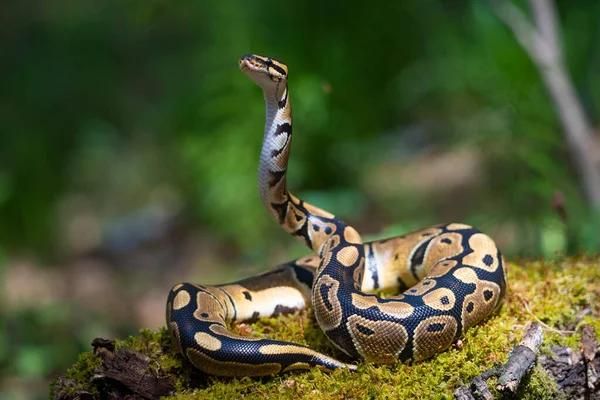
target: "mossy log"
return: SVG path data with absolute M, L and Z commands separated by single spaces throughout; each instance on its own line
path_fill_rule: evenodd
M 600 256 L 571 258 L 549 261 L 523 261 L 509 265 L 509 290 L 502 309 L 481 324 L 472 328 L 449 349 L 428 360 L 379 366 L 359 362 L 357 372 L 341 370 L 328 374 L 315 369 L 301 373 L 289 373 L 265 378 L 217 378 L 204 375 L 182 361 L 181 357 L 173 352 L 165 328 L 155 332 L 143 330 L 136 336 L 120 341 L 94 341 L 94 351 L 81 354 L 78 362 L 51 385 L 50 398 L 63 400 L 82 399 L 167 399 L 280 398 L 340 399 L 353 398 L 394 398 L 451 399 L 461 386 L 469 386 L 473 379 L 505 364 L 514 348 L 521 342 L 527 327 L 535 320 L 543 329 L 543 342 L 538 351 L 537 364 L 523 377 L 516 394 L 516 398 L 531 399 L 563 398 L 568 399 L 600 398 L 600 354 L 597 349 L 600 331 Z M 260 320 L 253 324 L 241 324 L 230 328 L 239 334 L 281 339 L 301 343 L 348 361 L 330 345 L 316 324 L 309 309 L 294 314 Z M 487 381 L 492 398 L 502 398 L 503 394 L 496 388 L 495 377 Z

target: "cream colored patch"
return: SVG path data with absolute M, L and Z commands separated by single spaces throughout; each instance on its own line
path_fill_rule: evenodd
M 232 284 L 222 288 L 227 290 L 233 300 L 237 312 L 236 317 L 236 321 L 244 321 L 253 318 L 270 317 L 274 314 L 277 307 L 287 309 L 293 309 L 300 310 L 305 308 L 310 301 L 310 291 L 305 287 L 295 281 L 291 274 L 286 274 L 280 273 L 275 278 L 271 276 L 271 283 L 273 287 L 255 291 L 251 291 L 247 289 L 242 285 Z M 249 292 L 253 301 L 250 301 L 245 297 L 244 292 Z M 258 315 L 254 314 L 258 311 Z
M 353 244 L 360 244 L 362 243 L 362 239 L 359 233 L 353 228 L 349 226 L 347 226 L 344 230 L 344 238 L 348 243 Z
M 344 247 L 337 253 L 336 257 L 339 262 L 344 266 L 349 267 L 355 264 L 358 259 L 359 253 L 356 247 L 352 246 L 353 247 Z
M 220 349 L 222 345 L 221 341 L 215 337 L 203 332 L 197 332 L 194 336 L 195 341 L 199 346 L 208 350 L 215 351 Z
M 414 312 L 414 307 L 407 303 L 403 302 L 398 299 L 395 301 L 380 302 L 380 298 L 374 295 L 364 295 L 357 293 L 352 293 L 352 304 L 359 309 L 367 309 L 371 307 L 377 307 L 382 313 L 392 317 L 401 319 L 409 317 Z M 386 300 L 392 299 L 391 297 Z
M 328 275 L 322 275 L 317 282 L 313 291 L 313 305 L 316 319 L 320 327 L 325 331 L 326 331 L 336 328 L 341 322 L 343 315 L 341 305 L 337 297 L 339 286 L 339 282 Z
M 347 329 L 351 336 L 354 345 L 359 354 L 368 362 L 381 363 L 393 363 L 397 361 L 397 357 L 404 348 L 408 340 L 408 335 L 405 327 L 401 324 L 389 321 L 373 321 L 362 317 L 358 315 L 353 315 L 348 318 Z
M 211 375 L 222 376 L 263 376 L 277 374 L 281 369 L 281 365 L 277 363 L 267 363 L 251 364 L 238 362 L 224 361 L 219 361 L 208 356 L 195 349 L 188 348 L 186 354 L 191 363 L 197 368 L 206 373 Z
M 177 290 L 183 286 L 185 286 L 181 283 L 177 284 L 172 288 L 173 293 L 174 292 L 177 291 Z
M 462 263 L 491 272 L 495 272 L 499 264 L 497 256 L 498 250 L 493 240 L 488 236 L 479 232 L 469 238 L 469 245 L 473 251 L 464 258 Z
M 471 268 L 467 267 L 462 267 L 464 268 L 459 268 L 458 270 L 454 271 L 453 276 L 465 283 L 475 283 L 479 280 L 475 271 Z
M 178 310 L 188 305 L 191 299 L 190 295 L 187 291 L 183 290 L 179 291 L 181 292 L 178 292 L 173 301 L 173 306 L 172 306 L 174 310 Z
M 444 311 L 452 309 L 454 306 L 456 301 L 455 296 L 453 291 L 447 288 L 438 288 L 428 293 L 422 297 L 424 304 L 425 304 L 437 310 L 442 310 Z
M 472 229 L 472 226 L 460 223 L 452 223 L 446 226 L 447 231 L 448 230 L 457 230 Z
M 259 350 L 261 354 L 267 355 L 288 354 L 298 354 L 303 355 L 316 356 L 320 357 L 323 356 L 319 353 L 306 347 L 294 345 L 293 344 L 285 345 L 270 344 L 268 345 L 261 346 Z
M 415 330 L 413 353 L 413 359 L 418 360 L 423 360 L 445 349 L 451 345 L 457 333 L 457 322 L 455 318 L 451 316 L 434 316 L 421 321 Z

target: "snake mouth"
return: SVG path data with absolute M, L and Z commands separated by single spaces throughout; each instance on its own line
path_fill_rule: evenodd
M 249 70 L 256 71 L 264 71 L 268 68 L 266 62 L 254 55 L 248 54 L 240 58 L 238 63 L 241 70 L 245 72 Z
M 267 57 L 251 54 L 246 54 L 240 58 L 238 63 L 240 68 L 243 72 L 251 71 L 258 72 L 264 72 L 272 74 L 273 73 L 269 71 L 275 71 L 275 75 L 280 74 L 279 78 L 286 77 L 288 72 L 284 69 L 285 67 L 282 61 L 274 58 Z M 279 65 L 283 65 L 283 67 Z

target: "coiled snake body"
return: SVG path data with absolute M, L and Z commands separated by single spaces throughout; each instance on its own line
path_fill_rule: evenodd
M 390 239 L 364 243 L 356 230 L 330 213 L 304 202 L 287 191 L 286 174 L 292 136 L 292 116 L 287 82 L 288 68 L 278 60 L 255 55 L 245 55 L 239 61 L 240 69 L 263 89 L 266 106 L 266 123 L 259 167 L 259 191 L 264 207 L 283 229 L 300 240 L 317 254 L 283 264 L 266 273 L 227 285 L 205 286 L 188 283 L 175 285 L 168 296 L 167 323 L 175 346 L 194 366 L 208 374 L 223 376 L 258 376 L 314 367 L 330 370 L 341 368 L 356 369 L 355 365 L 343 363 L 307 347 L 287 342 L 234 335 L 226 325 L 302 309 L 312 304 L 318 324 L 336 347 L 350 356 L 376 363 L 389 363 L 407 359 L 421 360 L 445 349 L 466 330 L 486 317 L 498 306 L 506 291 L 505 263 L 493 240 L 470 226 L 456 223 L 436 226 Z M 385 298 L 366 292 L 389 287 L 405 289 L 401 295 Z

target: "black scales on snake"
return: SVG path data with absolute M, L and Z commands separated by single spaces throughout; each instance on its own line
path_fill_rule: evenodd
M 456 223 L 436 226 L 388 239 L 364 243 L 356 230 L 330 213 L 304 202 L 287 191 L 286 174 L 292 136 L 292 116 L 287 82 L 289 70 L 280 60 L 256 55 L 245 55 L 239 61 L 239 67 L 247 76 L 262 88 L 266 105 L 266 123 L 259 167 L 258 183 L 261 200 L 266 210 L 283 229 L 301 241 L 316 254 L 283 264 L 268 272 L 231 284 L 212 286 L 184 283 L 175 285 L 169 294 L 167 306 L 167 323 L 175 346 L 194 366 L 208 374 L 223 376 L 258 376 L 314 367 L 330 370 L 341 368 L 356 369 L 355 365 L 343 363 L 307 347 L 289 342 L 241 336 L 229 332 L 227 325 L 302 309 L 312 304 L 318 324 L 334 345 L 349 356 L 376 363 L 389 363 L 408 359 L 421 360 L 445 349 L 467 329 L 490 315 L 500 303 L 506 291 L 505 263 L 494 241 L 471 226 Z M 384 298 L 366 292 L 384 288 L 398 288 L 406 291 L 396 296 Z

